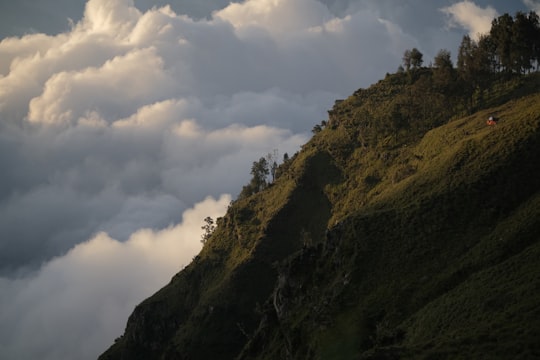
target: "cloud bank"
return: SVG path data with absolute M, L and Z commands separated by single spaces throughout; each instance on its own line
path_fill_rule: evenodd
M 54 36 L 40 34 L 4 39 L 0 44 L 0 97 L 2 165 L 9 170 L 0 190 L 0 232 L 3 236 L 0 272 L 13 271 L 23 267 L 34 267 L 54 256 L 65 252 L 97 231 L 112 232 L 113 236 L 124 239 L 141 226 L 158 227 L 168 225 L 177 214 L 209 194 L 234 193 L 248 180 L 250 162 L 270 151 L 293 152 L 304 142 L 312 125 L 325 118 L 333 100 L 353 91 L 359 83 L 367 83 L 380 76 L 381 59 L 393 68 L 404 45 L 414 41 L 406 33 L 368 11 L 337 18 L 322 4 L 313 0 L 292 1 L 252 0 L 216 11 L 210 20 L 196 20 L 175 13 L 167 6 L 141 12 L 128 0 L 91 0 L 86 5 L 84 16 L 70 31 Z M 375 51 L 366 51 L 371 40 L 383 44 Z M 218 174 L 223 169 L 229 170 L 227 179 Z
M 181 222 L 160 230 L 141 229 L 132 234 L 127 241 L 121 242 L 102 232 L 97 234 L 87 241 L 77 245 L 66 254 L 48 262 L 33 276 L 22 279 L 0 279 L 2 290 L 0 294 L 0 350 L 4 359 L 96 359 L 99 350 L 122 332 L 126 319 L 137 303 L 157 290 L 156 286 L 162 286 L 200 250 L 200 226 L 206 216 L 216 217 L 223 214 L 230 201 L 230 196 L 223 196 L 218 199 L 208 198 L 185 211 Z
M 141 12 L 130 0 L 89 0 L 81 20 L 59 35 L 32 34 L 0 41 L 0 166 L 5 170 L 0 178 L 0 352 L 5 359 L 93 359 L 121 333 L 132 307 L 160 287 L 199 251 L 202 219 L 207 216 L 218 217 L 249 178 L 250 163 L 275 149 L 292 154 L 307 140 L 312 126 L 325 118 L 335 99 L 341 98 L 397 69 L 404 49 L 420 46 L 414 36 L 371 6 L 356 8 L 338 17 L 318 0 L 249 0 L 214 11 L 210 17 L 197 20 L 174 12 L 169 5 Z M 443 38 L 432 42 L 445 48 Z

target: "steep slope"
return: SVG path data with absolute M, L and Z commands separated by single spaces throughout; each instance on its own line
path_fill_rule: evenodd
M 290 259 L 281 274 L 279 316 L 275 315 L 275 304 L 267 304 L 265 320 L 243 354 L 242 359 L 309 358 L 332 359 L 371 358 L 528 358 L 539 355 L 540 267 L 536 257 L 540 248 L 540 171 L 537 166 L 539 157 L 540 95 L 533 95 L 495 109 L 503 120 L 494 128 L 485 126 L 486 112 L 455 121 L 428 132 L 416 146 L 400 149 L 383 174 L 379 183 L 368 193 L 366 203 L 353 213 L 347 214 L 329 231 L 326 242 L 317 248 L 307 250 Z M 392 174 L 403 167 L 407 168 L 407 177 L 396 180 Z M 372 168 L 358 177 L 366 179 Z
M 311 173 L 324 171 L 333 172 L 337 180 L 340 175 L 323 155 L 315 155 L 293 169 L 299 175 L 297 179 L 283 177 L 279 183 L 252 197 L 238 201 L 231 205 L 225 217 L 218 219 L 218 227 L 202 251 L 188 267 L 174 277 L 168 285 L 136 308 L 129 320 L 125 335 L 120 338 L 102 358 L 142 359 L 177 358 L 203 359 L 214 358 L 233 358 L 245 343 L 247 334 L 254 330 L 258 321 L 256 303 L 262 304 L 272 291 L 277 274 L 274 265 L 302 247 L 300 233 L 307 231 L 322 240 L 331 209 L 330 204 L 320 189 L 323 184 L 315 179 L 304 179 Z M 327 174 L 324 180 L 331 179 L 331 175 Z
M 443 94 L 432 83 L 432 71 L 426 68 L 413 74 L 395 74 L 337 104 L 329 113 L 329 122 L 290 161 L 281 165 L 279 178 L 266 190 L 234 202 L 199 255 L 165 287 L 134 309 L 123 336 L 99 359 L 274 359 L 429 358 L 496 358 L 540 356 L 540 262 L 540 170 L 537 160 L 540 156 L 540 82 L 538 74 L 494 81 L 472 115 L 463 117 L 459 99 Z M 497 125 L 489 128 L 484 121 L 493 113 L 501 119 Z

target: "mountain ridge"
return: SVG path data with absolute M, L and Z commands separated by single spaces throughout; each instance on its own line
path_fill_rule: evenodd
M 540 254 L 540 169 L 536 166 L 540 153 L 540 73 L 523 76 L 496 75 L 471 112 L 452 96 L 443 94 L 433 83 L 435 69 L 423 68 L 390 75 L 368 89 L 361 89 L 332 107 L 328 119 L 294 157 L 280 165 L 279 176 L 265 190 L 234 200 L 197 257 L 166 286 L 137 307 L 128 321 L 125 332 L 99 359 L 276 359 L 329 359 L 458 358 L 485 357 L 495 358 L 540 356 L 540 347 L 534 339 L 540 338 L 539 308 L 540 270 L 535 255 Z M 494 113 L 500 119 L 495 126 L 487 126 L 485 120 Z

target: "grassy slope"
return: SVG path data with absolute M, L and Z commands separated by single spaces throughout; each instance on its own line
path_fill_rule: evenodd
M 315 260 L 306 261 L 304 253 L 290 260 L 290 269 L 305 269 L 287 274 L 291 284 L 285 289 L 291 294 L 287 306 L 290 310 L 274 327 L 264 322 L 241 358 L 269 359 L 282 357 L 333 359 L 402 357 L 407 358 L 498 358 L 539 356 L 540 347 L 537 343 L 540 327 L 538 319 L 540 266 L 535 256 L 540 246 L 539 168 L 540 148 L 540 94 L 524 96 L 466 117 L 453 120 L 426 133 L 420 141 L 401 146 L 356 147 L 353 151 L 340 149 L 344 137 L 351 139 L 351 124 L 343 124 L 350 130 L 328 129 L 313 138 L 317 148 L 327 147 L 348 156 L 336 159 L 347 176 L 345 182 L 325 188 L 333 200 L 334 212 L 329 224 L 335 224 L 329 238 L 339 244 L 314 250 Z M 495 128 L 486 126 L 485 119 L 494 112 L 502 119 Z M 294 283 L 302 283 L 303 288 L 295 287 Z
M 408 102 L 410 86 L 393 77 L 351 97 L 332 110 L 332 123 L 304 146 L 278 180 L 265 191 L 233 203 L 199 256 L 164 288 L 137 307 L 130 319 L 125 333 L 100 359 L 234 358 L 244 346 L 241 358 L 273 359 L 282 357 L 331 359 L 407 357 L 416 358 L 453 358 L 470 355 L 506 358 L 511 354 L 526 357 L 539 350 L 533 340 L 539 338 L 538 303 L 540 266 L 538 261 L 540 225 L 539 180 L 540 81 L 537 76 L 495 86 L 484 98 L 489 109 L 449 121 L 454 113 L 435 115 L 424 109 L 429 121 L 409 119 L 411 126 L 384 133 L 373 119 L 385 120 L 397 102 Z M 277 283 L 283 313 L 277 317 L 272 300 L 279 272 L 282 281 Z M 494 112 L 502 119 L 495 127 L 485 126 L 485 119 Z M 410 106 L 421 110 L 425 103 L 419 102 Z M 433 101 L 441 100 L 437 95 L 429 95 Z

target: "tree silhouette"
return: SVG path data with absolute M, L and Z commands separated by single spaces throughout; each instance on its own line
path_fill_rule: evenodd
M 414 48 L 411 50 L 407 50 L 405 51 L 402 59 L 403 61 L 403 65 L 406 71 L 408 71 L 412 69 L 416 69 L 421 67 L 423 63 L 423 55 L 418 49 Z
M 452 88 L 452 85 L 455 80 L 455 71 L 451 57 L 451 52 L 445 49 L 441 49 L 437 54 L 434 59 L 434 63 L 433 64 L 434 70 L 433 74 L 434 78 L 434 85 L 438 88 L 443 92 L 446 92 Z
M 201 236 L 201 241 L 204 245 L 206 242 L 210 237 L 214 231 L 216 227 L 212 218 L 208 216 L 204 220 L 205 224 L 200 228 L 204 230 L 204 232 Z
M 418 49 L 414 48 L 413 48 L 410 55 L 411 57 L 411 66 L 416 69 L 421 67 L 423 63 L 423 55 Z
M 408 71 L 410 70 L 412 65 L 411 60 L 411 50 L 406 49 L 403 55 L 402 62 L 403 60 L 403 66 L 406 71 Z
M 511 72 L 513 68 L 512 63 L 512 37 L 513 17 L 506 13 L 492 21 L 492 26 L 490 31 L 490 35 L 495 45 L 495 49 L 498 63 L 504 71 Z

